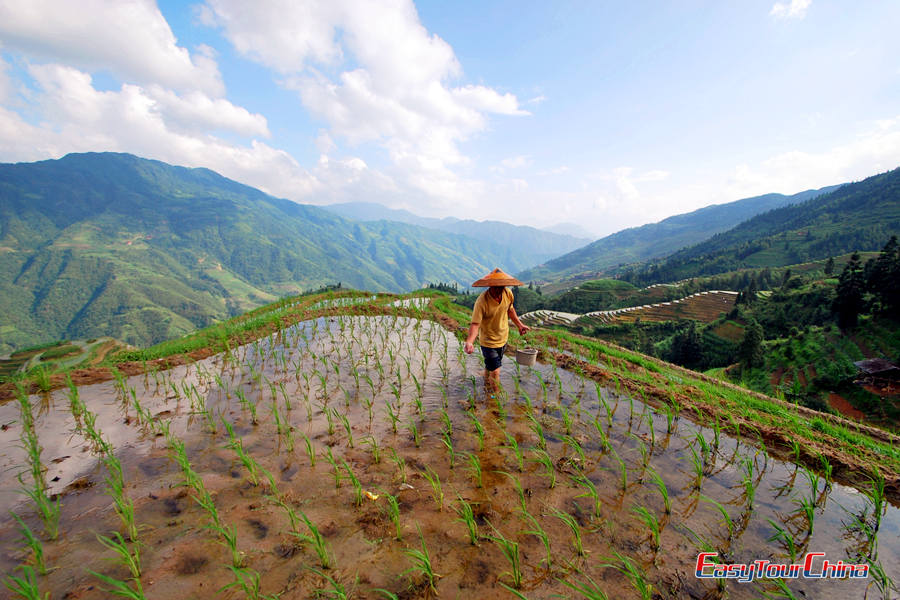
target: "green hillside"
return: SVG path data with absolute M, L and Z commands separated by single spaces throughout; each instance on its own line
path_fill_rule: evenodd
M 841 187 L 830 193 L 798 204 L 776 209 L 752 218 L 726 232 L 718 234 L 704 242 L 681 250 L 664 259 L 623 273 L 621 277 L 637 285 L 644 285 L 732 271 L 742 268 L 782 266 L 806 262 L 855 251 L 876 251 L 892 236 L 900 233 L 900 168 Z
M 364 202 L 349 202 L 330 205 L 323 208 L 348 219 L 371 222 L 383 220 L 406 223 L 485 240 L 501 244 L 506 248 L 507 253 L 502 262 L 517 270 L 513 265 L 531 266 L 559 256 L 581 247 L 591 240 L 542 230 L 527 226 L 517 226 L 498 221 L 479 221 L 446 217 L 441 219 L 421 217 L 407 211 L 387 208 L 379 204 Z
M 601 239 L 537 267 L 522 272 L 517 276 L 524 281 L 552 282 L 579 276 L 590 279 L 609 272 L 613 267 L 665 256 L 686 246 L 698 243 L 716 233 L 723 232 L 753 216 L 775 208 L 806 201 L 833 190 L 839 186 L 831 186 L 817 190 L 810 190 L 793 195 L 771 194 L 739 200 L 734 202 L 706 207 L 689 213 L 673 216 L 660 222 L 624 230 Z
M 526 265 L 509 265 L 507 250 L 500 244 L 403 224 L 351 222 L 322 209 L 278 199 L 204 169 L 187 169 L 123 154 L 93 152 L 30 164 L 0 164 L 0 353 L 53 340 L 110 336 L 138 345 L 169 339 L 291 293 L 339 282 L 358 288 L 393 291 L 415 289 L 430 281 L 470 282 L 497 265 L 512 270 Z

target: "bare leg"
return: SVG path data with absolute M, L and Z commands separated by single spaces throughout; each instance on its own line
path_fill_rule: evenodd
M 492 395 L 498 391 L 500 386 L 500 369 L 498 368 L 492 371 L 485 370 L 484 375 L 485 389 L 486 393 Z

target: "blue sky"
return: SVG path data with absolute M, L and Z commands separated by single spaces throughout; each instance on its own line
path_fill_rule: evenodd
M 599 236 L 705 206 L 769 192 L 791 193 L 860 178 L 900 166 L 900 42 L 894 31 L 900 20 L 900 2 L 855 3 L 802 0 L 727 2 L 428 2 L 333 0 L 326 2 L 207 0 L 203 2 L 0 0 L 0 161 L 35 161 L 81 151 L 123 151 L 187 166 L 204 166 L 282 197 L 310 204 L 371 200 L 424 215 L 499 220 L 541 227 L 571 221 Z

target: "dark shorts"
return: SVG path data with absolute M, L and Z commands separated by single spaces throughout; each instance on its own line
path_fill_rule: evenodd
M 505 344 L 503 347 L 497 348 L 492 348 L 481 346 L 481 350 L 485 360 L 485 368 L 489 371 L 493 371 L 497 369 L 501 366 L 502 358 L 507 346 Z

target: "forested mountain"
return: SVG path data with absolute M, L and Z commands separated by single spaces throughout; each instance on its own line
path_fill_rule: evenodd
M 361 289 L 396 291 L 415 289 L 430 281 L 470 282 L 498 265 L 510 270 L 510 251 L 500 243 L 403 224 L 352 222 L 319 208 L 278 199 L 204 169 L 188 169 L 124 154 L 72 154 L 58 160 L 0 165 L 0 352 L 51 340 L 109 335 L 137 345 L 167 339 L 290 293 L 338 282 Z
M 623 278 L 637 285 L 680 280 L 685 278 L 726 272 L 746 267 L 784 266 L 856 251 L 876 251 L 893 235 L 900 233 L 900 168 L 837 188 L 827 194 L 796 204 L 772 210 L 756 216 L 725 232 L 720 233 L 701 243 L 683 249 L 661 260 L 624 273 Z
M 839 188 L 831 186 L 815 190 L 809 190 L 794 195 L 770 194 L 702 208 L 692 212 L 671 217 L 659 222 L 620 231 L 544 264 L 519 273 L 518 277 L 524 281 L 557 281 L 569 277 L 588 273 L 594 278 L 610 272 L 611 268 L 624 264 L 634 263 L 665 256 L 682 248 L 703 241 L 716 233 L 723 232 L 753 216 L 777 207 L 803 202 Z
M 498 243 L 510 250 L 504 262 L 511 269 L 518 270 L 522 267 L 513 265 L 531 266 L 561 255 L 583 246 L 589 239 L 542 230 L 527 226 L 518 226 L 498 221 L 477 221 L 469 219 L 462 220 L 451 217 L 446 217 L 441 219 L 422 217 L 405 210 L 391 209 L 375 203 L 359 202 L 352 202 L 329 205 L 324 208 L 351 220 L 370 221 L 385 220 L 412 224 Z

